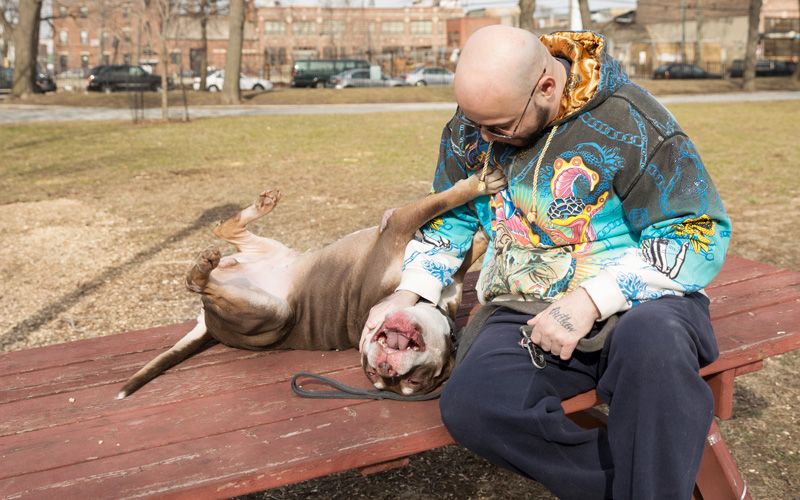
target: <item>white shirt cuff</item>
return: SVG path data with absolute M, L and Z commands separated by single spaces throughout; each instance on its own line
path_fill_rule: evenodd
M 627 299 L 622 293 L 617 285 L 614 275 L 607 271 L 601 271 L 598 275 L 581 283 L 581 287 L 585 289 L 597 308 L 600 314 L 598 321 L 604 320 L 616 313 L 629 308 Z
M 438 304 L 442 294 L 443 286 L 439 280 L 423 270 L 407 269 L 402 274 L 401 281 L 396 290 L 405 290 L 413 292 L 434 304 Z

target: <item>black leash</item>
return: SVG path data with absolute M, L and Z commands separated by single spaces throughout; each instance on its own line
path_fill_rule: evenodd
M 437 390 L 430 393 L 413 395 L 408 396 L 388 391 L 363 389 L 350 386 L 325 376 L 320 375 L 307 372 L 299 372 L 292 377 L 291 382 L 291 386 L 294 393 L 302 397 L 325 399 L 364 399 L 381 400 L 386 399 L 402 401 L 423 401 L 439 398 L 441 390 Z M 308 379 L 333 387 L 335 390 L 326 391 L 324 390 L 305 390 L 297 380 L 301 378 Z
M 381 400 L 386 399 L 402 401 L 424 401 L 438 398 L 442 391 L 441 387 L 430 393 L 425 394 L 405 395 L 383 390 L 371 390 L 352 387 L 327 377 L 307 372 L 299 372 L 292 377 L 291 386 L 294 393 L 302 397 L 325 399 L 364 399 Z M 481 306 L 466 326 L 458 333 L 455 343 L 455 363 L 456 367 L 463 360 L 479 333 L 483 325 L 498 308 L 503 307 L 534 316 L 542 312 L 550 304 L 543 301 L 504 301 L 502 302 L 492 302 Z M 579 340 L 577 351 L 592 352 L 601 350 L 606 338 L 618 319 L 618 315 L 612 315 L 602 326 L 596 336 Z M 543 352 L 530 341 L 530 327 L 522 327 L 521 332 L 528 341 L 523 345 L 528 351 L 534 366 L 541 369 L 545 366 Z M 316 391 L 303 389 L 297 380 L 301 377 L 325 384 L 336 390 Z M 456 330 L 451 320 L 451 332 Z

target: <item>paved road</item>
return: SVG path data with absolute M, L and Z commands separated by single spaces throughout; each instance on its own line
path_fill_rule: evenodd
M 295 115 L 338 114 L 355 114 L 385 112 L 398 112 L 440 110 L 455 110 L 455 103 L 383 103 L 377 104 L 303 105 L 252 105 L 230 106 L 190 106 L 190 118 L 225 116 Z M 4 104 L 0 100 L 0 124 L 20 123 L 42 121 L 101 120 L 132 120 L 134 114 L 128 109 L 93 108 Z M 690 103 L 761 101 L 782 100 L 800 100 L 800 91 L 765 91 L 752 93 L 733 93 L 694 95 L 666 95 L 658 98 L 663 104 Z M 144 119 L 161 119 L 161 108 L 144 109 Z M 170 117 L 181 118 L 183 110 L 180 106 L 170 107 Z

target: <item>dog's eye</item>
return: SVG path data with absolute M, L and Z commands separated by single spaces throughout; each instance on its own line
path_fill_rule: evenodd
M 421 380 L 411 379 L 407 379 L 406 382 L 409 385 L 415 387 L 422 385 L 422 381 Z

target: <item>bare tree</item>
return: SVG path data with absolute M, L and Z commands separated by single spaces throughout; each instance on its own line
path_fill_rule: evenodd
M 4 61 L 8 55 L 9 47 L 13 47 L 13 30 L 18 18 L 18 3 L 14 0 L 0 0 L 0 61 Z
M 187 6 L 187 14 L 197 20 L 200 30 L 200 45 L 199 49 L 200 53 L 200 70 L 199 74 L 200 82 L 199 90 L 206 90 L 208 71 L 208 25 L 211 18 L 220 15 L 224 7 L 220 0 L 192 0 Z
M 159 49 L 159 57 L 161 65 L 161 101 L 162 119 L 167 122 L 169 118 L 168 85 L 169 63 L 169 56 L 168 39 L 173 28 L 173 24 L 177 19 L 180 5 L 180 0 L 155 0 L 154 2 L 158 17 L 159 29 L 158 27 Z M 144 1 L 148 4 L 148 0 Z
M 579 10 L 580 10 L 582 26 L 584 30 L 589 30 L 593 29 L 593 24 L 591 18 L 591 12 L 589 7 L 588 0 L 578 0 Z
M 19 0 L 19 17 L 17 25 L 13 28 L 15 59 L 15 65 L 13 77 L 12 96 L 24 98 L 33 93 L 36 74 L 36 64 L 38 53 L 39 29 L 41 18 L 41 12 L 43 0 Z
M 800 84 L 800 43 L 796 39 L 794 44 L 795 50 L 795 56 L 796 63 L 795 70 L 793 76 L 793 80 L 795 84 Z M 800 11 L 800 0 L 798 0 L 798 11 Z
M 241 69 L 242 52 L 244 32 L 244 18 L 245 11 L 244 0 L 231 0 L 229 11 L 229 40 L 226 54 L 225 71 L 225 76 L 222 95 L 222 102 L 225 104 L 239 104 L 241 97 L 239 76 Z
M 534 24 L 533 17 L 535 10 L 536 4 L 536 0 L 519 0 L 520 15 L 519 22 L 519 27 L 531 31 L 535 28 Z
M 207 27 L 209 16 L 209 0 L 199 0 L 198 13 L 201 31 L 201 46 L 200 79 L 199 89 L 205 91 L 207 86 L 208 66 L 208 40 Z
M 762 0 L 750 0 L 749 8 L 748 31 L 744 65 L 743 81 L 742 86 L 745 91 L 755 91 L 756 64 L 757 50 L 759 39 L 759 26 Z

